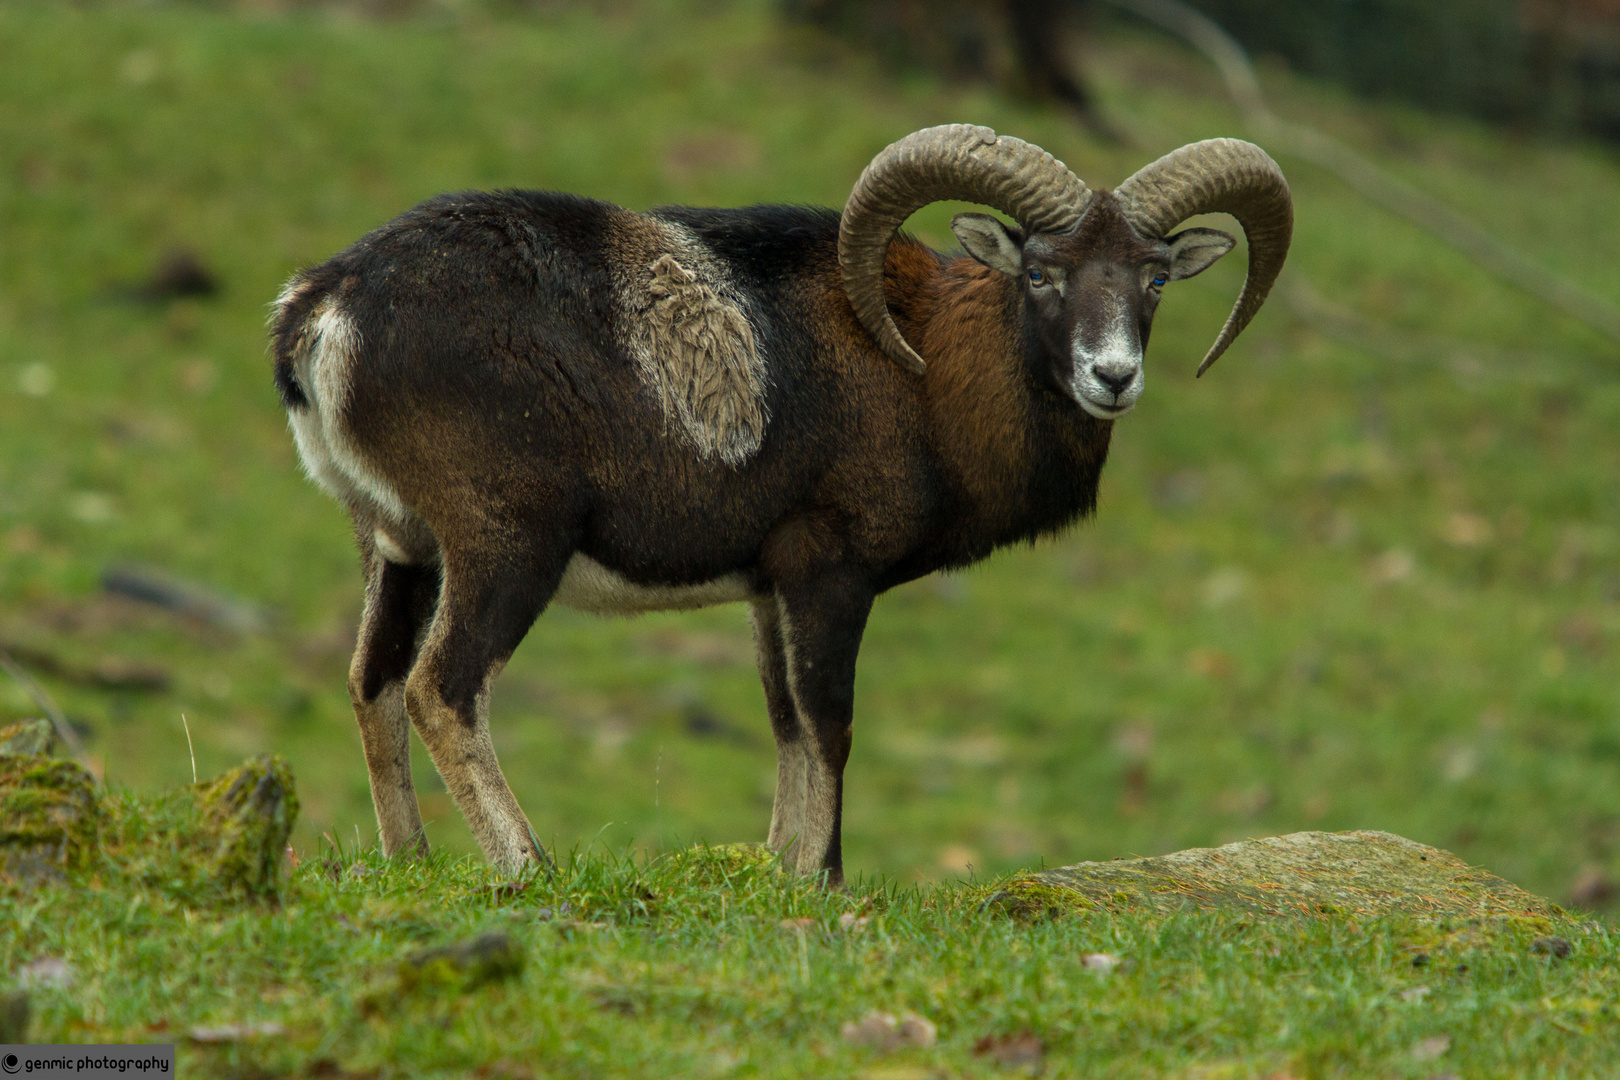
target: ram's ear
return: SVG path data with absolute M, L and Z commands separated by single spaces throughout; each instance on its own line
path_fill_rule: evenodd
M 1017 276 L 1022 272 L 1022 250 L 1024 239 L 1021 230 L 1007 226 L 993 216 L 977 213 L 960 213 L 953 218 L 951 226 L 953 232 L 970 255 L 984 265 L 1007 274 Z
M 1171 253 L 1170 280 L 1180 280 L 1196 276 L 1233 249 L 1236 243 L 1235 238 L 1227 233 L 1207 228 L 1190 228 L 1165 239 Z

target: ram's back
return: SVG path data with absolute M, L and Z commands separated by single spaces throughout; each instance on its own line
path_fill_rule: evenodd
M 918 421 L 889 407 L 876 415 L 860 403 L 905 400 L 866 384 L 897 379 L 853 318 L 837 270 L 837 214 L 821 209 L 771 206 L 716 211 L 674 207 L 637 214 L 604 202 L 550 192 L 508 191 L 441 195 L 392 220 L 324 263 L 295 275 L 278 301 L 271 332 L 277 385 L 309 473 L 403 555 L 427 559 L 449 529 L 575 528 L 580 549 L 649 575 L 697 578 L 756 557 L 766 533 L 790 508 L 810 503 L 838 466 L 872 442 L 907 444 L 900 431 Z M 646 566 L 654 549 L 691 552 L 680 567 Z M 894 468 L 908 455 L 899 449 L 886 455 Z

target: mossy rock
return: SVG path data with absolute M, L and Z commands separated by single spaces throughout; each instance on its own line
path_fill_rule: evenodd
M 278 891 L 284 852 L 299 809 L 294 777 L 286 760 L 278 755 L 264 755 L 253 759 L 211 781 L 197 786 L 197 802 L 203 818 L 201 833 L 193 841 L 206 850 L 212 876 L 229 891 L 237 891 L 253 896 L 274 896 Z
M 0 875 L 24 882 L 61 876 L 63 870 L 81 867 L 89 862 L 97 848 L 101 809 L 93 775 L 76 763 L 29 754 L 0 754 Z
M 1012 878 L 993 893 L 986 904 L 1024 918 L 1088 910 L 1224 910 L 1272 917 L 1373 916 L 1554 918 L 1563 914 L 1558 906 L 1447 852 L 1383 831 L 1303 832 L 1148 858 L 1082 863 Z
M 486 985 L 520 977 L 526 965 L 526 954 L 512 935 L 496 930 L 470 939 L 413 952 L 374 979 L 369 989 L 361 995 L 358 1004 L 363 1016 L 377 1016 L 399 1007 L 412 997 L 456 995 L 476 990 Z
M 0 727 L 0 754 L 27 755 L 47 755 L 55 741 L 55 731 L 50 721 L 45 719 L 29 719 Z
M 495 931 L 468 940 L 419 951 L 402 960 L 396 969 L 400 992 L 433 991 L 466 992 L 488 983 L 516 977 L 522 973 L 527 959 L 521 948 L 509 934 Z

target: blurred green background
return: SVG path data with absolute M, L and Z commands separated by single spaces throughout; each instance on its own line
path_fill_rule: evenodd
M 343 682 L 362 589 L 343 511 L 301 476 L 264 356 L 266 307 L 286 277 L 433 193 L 465 187 L 549 186 L 632 206 L 788 201 L 839 206 L 866 161 L 892 139 L 934 122 L 980 122 L 1044 145 L 1094 185 L 1110 185 L 1182 142 L 1244 132 L 1211 69 L 1177 43 L 1128 22 L 1096 22 L 1082 42 L 1089 83 L 1120 139 L 1099 138 L 1015 87 L 884 65 L 854 43 L 785 19 L 768 0 L 667 0 L 525 5 L 469 2 L 409 5 L 0 4 L 0 636 L 64 705 L 110 784 L 144 791 L 191 780 L 184 714 L 203 776 L 270 749 L 292 760 L 304 809 L 295 842 L 375 836 L 363 762 Z M 1370 206 L 1332 177 L 1278 153 L 1298 200 L 1296 245 L 1275 297 L 1230 355 L 1196 384 L 1192 373 L 1243 279 L 1242 254 L 1171 291 L 1155 328 L 1143 403 L 1118 425 L 1096 519 L 1059 541 L 1002 553 L 973 572 L 911 584 L 878 601 L 862 653 L 845 819 L 846 865 L 911 881 L 1173 849 L 1301 829 L 1385 829 L 1444 847 L 1553 898 L 1604 906 L 1620 873 L 1620 364 L 1614 343 L 1496 281 L 1423 232 Z M 544 841 L 638 849 L 764 838 L 775 767 L 744 610 L 731 608 L 612 621 L 557 610 L 541 618 L 497 687 L 493 723 L 504 770 Z M 1278 113 L 1333 135 L 1598 296 L 1620 301 L 1620 163 L 1613 148 L 1368 101 L 1270 62 L 1262 77 Z M 103 575 L 128 564 L 182 579 L 273 615 L 263 631 L 235 631 L 106 591 Z M 219 284 L 217 295 L 142 300 L 135 287 L 175 250 L 193 252 Z M 433 843 L 470 851 L 471 840 L 418 747 L 418 781 Z M 0 680 L 0 721 L 38 712 L 16 683 Z M 950 207 L 933 206 L 911 226 L 943 246 Z

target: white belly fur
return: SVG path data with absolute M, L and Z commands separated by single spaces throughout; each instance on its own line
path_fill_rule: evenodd
M 582 554 L 575 554 L 569 562 L 552 602 L 581 611 L 604 614 L 626 614 L 668 610 L 685 610 L 749 599 L 753 595 L 741 574 L 728 574 L 710 581 L 688 586 L 641 586 L 629 581 L 614 571 Z

